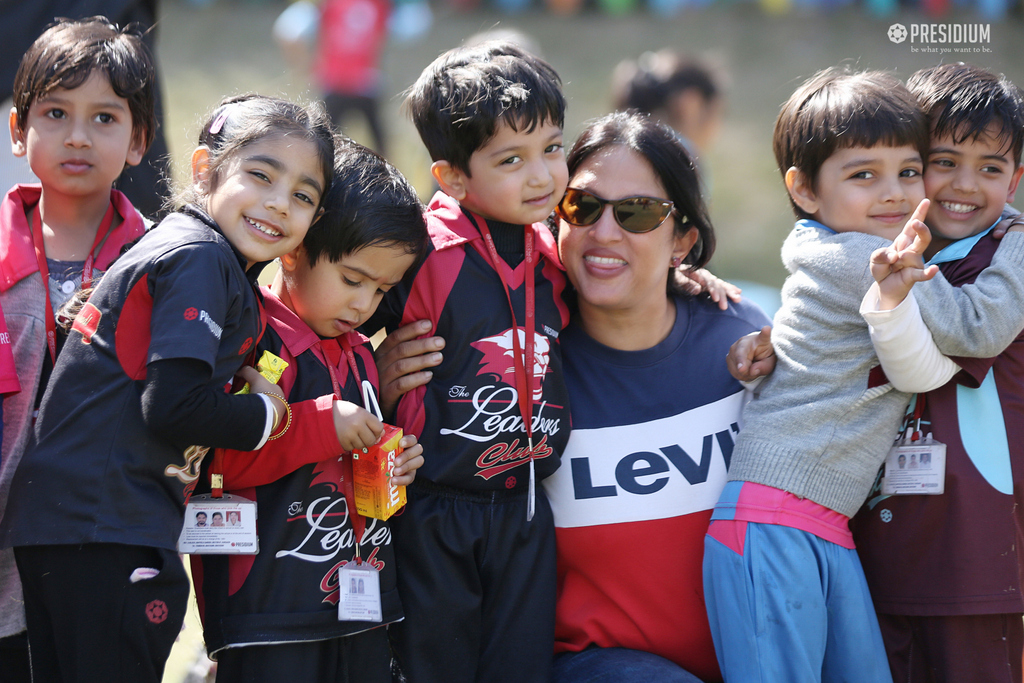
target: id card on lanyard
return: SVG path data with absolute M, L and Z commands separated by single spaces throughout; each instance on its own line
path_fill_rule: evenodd
M 257 554 L 259 550 L 257 531 L 257 506 L 254 501 L 228 493 L 216 497 L 212 494 L 192 495 L 186 507 L 185 519 L 177 544 L 178 551 L 182 553 L 206 555 L 213 554 Z
M 39 270 L 42 277 L 45 295 L 46 311 L 44 317 L 47 344 L 52 364 L 56 364 L 56 332 L 55 313 L 52 306 L 49 282 L 49 273 L 43 234 L 43 225 L 38 202 L 33 209 L 29 223 Z M 103 219 L 97 230 L 93 244 L 85 260 L 82 278 L 82 288 L 87 288 L 91 286 L 94 266 L 95 256 L 101 249 L 111 231 L 114 213 L 113 202 L 108 207 Z
M 224 492 L 224 451 L 218 447 L 214 452 L 210 473 L 211 490 L 209 494 L 187 495 L 185 517 L 177 546 L 178 552 L 192 554 L 259 554 L 259 544 L 257 522 L 258 517 L 257 502 L 241 496 Z M 250 358 L 255 357 L 255 349 L 266 328 L 266 312 L 257 295 L 258 325 L 256 340 Z M 209 447 L 193 445 L 186 451 L 201 452 L 197 460 L 201 463 Z
M 382 606 L 379 573 L 375 566 L 361 558 L 360 543 L 365 532 L 366 520 L 356 509 L 352 454 L 344 454 L 338 458 L 342 464 L 341 485 L 353 531 L 354 560 L 344 563 L 338 570 L 339 589 L 338 616 L 339 621 L 365 621 L 378 623 L 382 621 Z M 371 382 L 361 380 L 353 351 L 345 336 L 326 344 L 322 342 L 318 344 L 329 372 L 336 400 L 342 400 L 342 389 L 335 366 L 340 362 L 340 354 L 330 354 L 326 347 L 337 344 L 344 355 L 355 380 L 362 387 L 365 409 L 370 410 L 368 395 L 373 398 Z
M 946 445 L 933 439 L 931 433 L 923 435 L 920 428 L 927 394 L 917 394 L 915 398 L 915 406 L 910 425 L 897 440 L 887 456 L 884 466 L 884 475 L 881 481 L 881 492 L 885 495 L 940 495 L 944 493 L 946 454 Z
M 534 248 L 534 234 L 531 226 L 525 226 L 525 276 L 525 339 L 520 344 L 518 325 L 512 300 L 510 286 L 501 273 L 501 260 L 484 218 L 474 215 L 474 219 L 485 243 L 491 266 L 501 280 L 508 302 L 513 324 L 512 342 L 513 346 L 513 364 L 518 402 L 529 449 L 529 475 L 527 521 L 531 521 L 535 513 L 536 481 L 532 435 L 533 395 L 532 391 L 535 360 L 534 350 L 536 321 L 535 306 L 535 284 L 534 273 L 537 257 Z
M 223 492 L 224 455 L 222 449 L 215 449 L 211 469 L 211 493 L 191 495 L 186 504 L 185 520 L 179 538 L 177 548 L 180 553 L 205 555 L 210 554 L 258 554 L 259 548 L 257 522 L 258 514 L 256 502 L 238 495 Z

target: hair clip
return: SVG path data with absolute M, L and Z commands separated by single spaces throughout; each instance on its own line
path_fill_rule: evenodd
M 218 134 L 221 130 L 228 116 L 227 108 L 224 108 L 215 118 L 210 127 L 209 132 L 212 136 Z

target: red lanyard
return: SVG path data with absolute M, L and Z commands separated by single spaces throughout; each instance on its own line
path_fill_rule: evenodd
M 920 393 L 915 395 L 915 407 L 911 421 L 911 427 L 913 427 L 913 431 L 910 437 L 910 441 L 915 442 L 921 440 L 922 436 L 920 427 L 926 402 L 926 394 Z
M 365 518 L 358 513 L 355 504 L 352 457 L 342 458 L 342 485 L 345 498 L 354 533 L 355 560 L 358 565 L 362 562 L 359 550 L 359 544 L 365 532 Z M 327 351 L 323 342 L 317 342 L 331 378 L 334 395 L 337 400 L 342 400 L 341 385 L 337 375 L 335 364 L 340 361 L 340 356 L 332 357 Z M 358 385 L 362 383 L 353 351 L 347 339 L 344 337 L 328 342 L 338 344 L 346 357 L 351 371 Z
M 536 261 L 536 254 L 534 250 L 534 234 L 530 225 L 525 227 L 525 352 L 521 349 L 516 318 L 509 285 L 502 276 L 500 266 L 502 262 L 498 254 L 492 237 L 485 220 L 478 216 L 474 216 L 487 248 L 492 267 L 501 279 L 508 301 L 513 322 L 512 336 L 513 352 L 513 364 L 520 412 L 522 417 L 529 447 L 529 495 L 527 519 L 531 520 L 534 512 L 535 482 L 535 470 L 532 438 L 533 384 L 535 359 L 534 352 L 536 319 L 535 312 L 535 285 L 534 272 Z
M 43 282 L 47 314 L 45 318 L 46 339 L 52 363 L 56 364 L 56 344 L 55 315 L 51 304 L 49 274 L 43 235 L 43 224 L 37 202 L 33 210 L 32 219 L 30 225 L 38 266 Z M 95 256 L 109 235 L 114 213 L 114 208 L 111 202 L 98 229 L 91 249 L 85 261 L 82 279 L 82 288 L 91 286 Z

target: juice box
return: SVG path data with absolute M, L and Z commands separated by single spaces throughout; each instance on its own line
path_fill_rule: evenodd
M 392 484 L 392 474 L 395 464 L 395 457 L 403 451 L 398 444 L 404 434 L 401 428 L 385 424 L 384 432 L 376 444 L 366 449 L 359 449 L 353 452 L 353 483 L 356 508 L 360 515 L 386 520 L 407 503 L 405 486 L 396 486 Z
M 289 364 L 285 361 L 269 351 L 264 351 L 257 363 L 256 368 L 262 376 L 272 383 L 276 384 Z M 247 382 L 236 394 L 242 395 L 249 394 L 251 390 Z

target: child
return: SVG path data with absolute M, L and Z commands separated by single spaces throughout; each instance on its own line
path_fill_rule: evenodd
M 271 288 L 263 290 L 269 329 L 256 349 L 268 350 L 290 364 L 279 382 L 291 403 L 293 423 L 286 435 L 254 453 L 227 452 L 224 458 L 224 487 L 258 503 L 260 554 L 191 556 L 202 611 L 208 652 L 218 659 L 217 681 L 391 681 L 391 659 L 386 630 L 371 622 L 338 620 L 339 569 L 359 556 L 380 571 L 382 625 L 402 619 L 389 523 L 357 516 L 341 483 L 351 480 L 351 456 L 340 453 L 372 445 L 383 430 L 379 420 L 363 408 L 362 381 L 376 384 L 376 370 L 368 340 L 354 330 L 372 314 L 384 293 L 396 285 L 426 247 L 427 235 L 421 206 L 414 190 L 396 169 L 370 150 L 348 141 L 335 157 L 335 181 L 325 202 L 326 214 L 308 233 L 302 245 L 284 256 Z M 414 435 L 405 435 L 397 461 L 395 484 L 408 485 L 423 459 Z M 360 531 L 362 555 L 357 555 L 352 533 Z
M 432 245 L 412 281 L 390 291 L 368 331 L 428 319 L 449 348 L 429 383 L 404 395 L 397 406 L 396 423 L 420 438 L 428 460 L 409 494 L 406 510 L 393 524 L 405 621 L 393 626 L 398 662 L 410 681 L 547 681 L 553 646 L 555 583 L 554 529 L 548 501 L 534 483 L 556 470 L 570 425 L 557 338 L 569 316 L 560 296 L 565 284 L 551 234 L 542 223 L 564 193 L 568 178 L 561 132 L 565 104 L 557 74 L 546 63 L 508 43 L 490 42 L 441 54 L 420 76 L 406 100 L 415 124 L 434 161 L 431 170 L 442 191 L 432 199 L 427 217 Z
M 97 279 L 124 245 L 145 233 L 144 221 L 125 196 L 111 187 L 125 167 L 138 164 L 153 138 L 156 127 L 152 59 L 139 35 L 118 29 L 99 17 L 80 21 L 60 21 L 39 36 L 23 56 L 14 81 L 14 105 L 9 118 L 13 154 L 27 158 L 41 185 L 19 185 L 9 190 L 0 208 L 0 300 L 6 315 L 22 391 L 4 400 L 4 439 L 0 462 L 0 521 L 3 517 L 12 478 L 28 442 L 33 417 L 63 338 L 57 331 L 53 316 L 81 285 Z M 0 652 L 12 652 L 21 664 L 5 661 L 8 675 L 21 668 L 20 680 L 28 681 L 28 655 L 21 584 L 10 548 L 0 552 Z
M 910 395 L 895 389 L 880 370 L 858 305 L 873 280 L 868 267 L 870 253 L 895 238 L 917 205 L 916 218 L 924 217 L 922 157 L 928 150 L 928 126 L 913 97 L 897 80 L 880 73 L 849 74 L 834 68 L 818 75 L 799 88 L 783 107 L 776 124 L 773 146 L 799 221 L 783 247 L 783 259 L 790 271 L 772 335 L 779 366 L 744 412 L 744 426 L 733 453 L 728 483 L 714 512 L 705 547 L 705 591 L 716 650 L 726 680 L 847 681 L 888 681 L 890 676 L 876 620 L 847 522 L 864 500 L 891 442 Z M 1024 294 L 1020 264 L 1024 251 L 1020 235 L 1009 235 L 981 285 L 957 290 L 938 277 L 920 287 L 921 306 L 938 347 L 948 354 L 988 354 L 1016 336 L 1024 320 L 1012 302 Z M 935 378 L 924 377 L 903 388 L 924 391 Z
M 206 446 L 254 449 L 285 427 L 287 406 L 278 390 L 251 369 L 242 374 L 255 390 L 276 396 L 228 396 L 223 392 L 262 333 L 262 314 L 252 284 L 264 263 L 299 246 L 316 214 L 333 173 L 333 130 L 322 108 L 306 109 L 278 99 L 250 96 L 226 100 L 207 121 L 192 157 L 193 187 L 185 196 L 195 200 L 148 233 L 110 268 L 77 317 L 42 401 L 31 448 L 18 467 L 0 534 L 0 545 L 14 548 L 23 584 L 34 680 L 74 680 L 103 674 L 107 680 L 157 681 L 184 616 L 189 581 L 175 550 L 186 502 L 196 482 Z M 26 137 L 30 159 L 37 138 Z
M 984 681 L 1020 681 L 1024 630 L 1015 546 L 1013 481 L 1019 480 L 1024 460 L 1024 412 L 1019 399 L 1024 338 L 1018 337 L 1005 351 L 986 359 L 956 358 L 956 380 L 916 398 L 924 431 L 946 446 L 944 493 L 940 495 L 871 496 L 853 521 L 854 536 L 878 616 L 894 680 Z M 924 254 L 955 285 L 971 283 L 991 261 L 999 242 L 990 235 L 1007 202 L 1012 200 L 1022 173 L 1021 153 L 1024 142 L 1024 98 L 1012 83 L 983 69 L 960 63 L 927 68 L 914 74 L 907 83 L 929 119 L 932 140 L 923 180 L 931 204 L 926 221 L 934 238 Z M 896 380 L 882 348 L 878 356 L 890 377 Z

